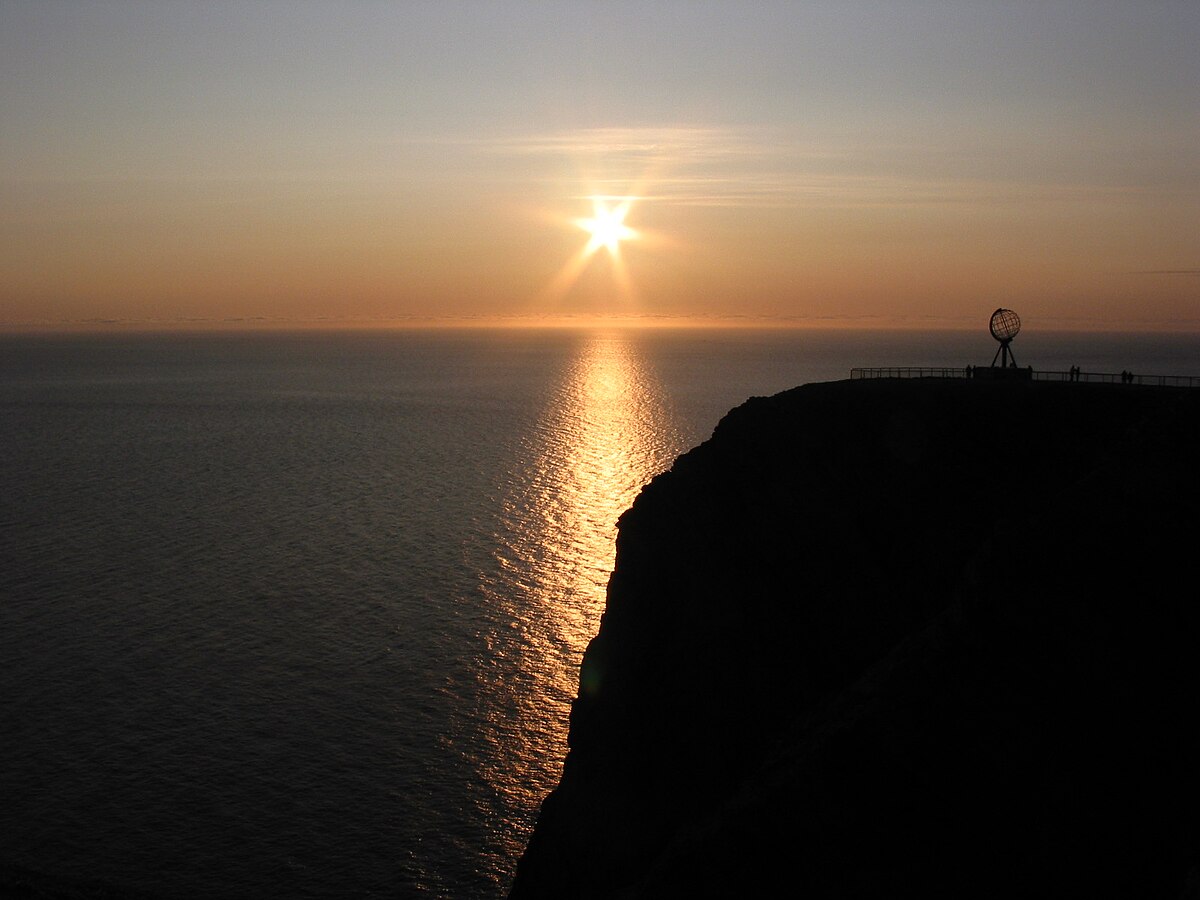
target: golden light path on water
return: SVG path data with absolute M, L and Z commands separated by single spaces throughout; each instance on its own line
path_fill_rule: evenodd
M 496 741 L 484 778 L 514 806 L 536 806 L 557 782 L 566 750 L 569 704 L 576 694 L 581 657 L 599 625 L 615 554 L 616 523 L 645 483 L 667 468 L 682 449 L 682 436 L 660 384 L 640 359 L 637 335 L 616 332 L 588 335 L 563 375 L 525 449 L 529 463 L 505 490 L 495 552 L 499 578 L 485 585 L 485 593 L 510 616 L 509 627 L 520 634 L 509 651 L 518 657 L 500 668 L 503 678 L 482 687 L 496 695 L 489 717 L 516 717 L 516 721 L 493 721 L 490 731 Z

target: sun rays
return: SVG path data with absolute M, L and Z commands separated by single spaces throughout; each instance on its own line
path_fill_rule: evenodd
M 620 243 L 639 239 L 642 234 L 624 222 L 639 198 L 635 196 L 590 195 L 587 199 L 592 203 L 592 217 L 570 219 L 570 223 L 590 234 L 587 243 L 562 267 L 543 293 L 545 297 L 557 301 L 570 291 L 601 248 L 606 250 L 615 287 L 613 300 L 627 303 L 633 299 L 633 288 L 621 251 Z

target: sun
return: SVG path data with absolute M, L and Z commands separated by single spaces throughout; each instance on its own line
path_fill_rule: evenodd
M 593 195 L 585 197 L 591 201 L 593 214 L 588 218 L 552 218 L 560 224 L 568 224 L 586 231 L 589 236 L 587 243 L 572 255 L 542 292 L 543 297 L 557 301 L 567 294 L 596 259 L 596 255 L 602 247 L 608 250 L 607 269 L 617 288 L 612 296 L 632 302 L 635 292 L 625 262 L 620 251 L 620 244 L 625 241 L 640 240 L 657 241 L 653 232 L 641 232 L 626 225 L 625 221 L 635 203 L 646 198 L 635 195 Z
M 633 203 L 633 198 L 614 198 L 620 201 L 616 206 L 609 208 L 606 201 L 613 198 L 592 197 L 594 215 L 590 218 L 576 219 L 575 224 L 592 235 L 583 252 L 585 258 L 591 256 L 603 245 L 614 258 L 618 255 L 620 241 L 638 238 L 638 232 L 623 223 Z

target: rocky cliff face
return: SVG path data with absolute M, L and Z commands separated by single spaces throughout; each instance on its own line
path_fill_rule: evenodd
M 712 438 L 647 487 L 620 523 L 617 560 L 602 627 L 585 655 L 562 783 L 546 801 L 511 893 L 514 898 L 772 896 L 783 886 L 795 896 L 1177 896 L 1200 887 L 1197 805 L 1200 758 L 1200 597 L 1196 584 L 1200 391 L 1067 384 L 879 381 L 813 385 L 746 403 L 725 417 Z

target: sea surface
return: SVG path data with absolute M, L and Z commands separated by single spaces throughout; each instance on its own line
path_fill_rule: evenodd
M 353 333 L 0 336 L 0 872 L 19 869 L 168 898 L 500 897 L 506 892 L 541 802 L 560 774 L 579 662 L 602 613 L 617 519 L 644 484 L 709 435 L 723 413 L 744 400 L 808 382 L 844 379 L 852 366 L 988 365 L 997 347 L 987 334 L 842 331 L 494 329 Z M 1200 336 L 1023 335 L 1013 344 L 1019 364 L 1046 369 L 1200 375 Z

